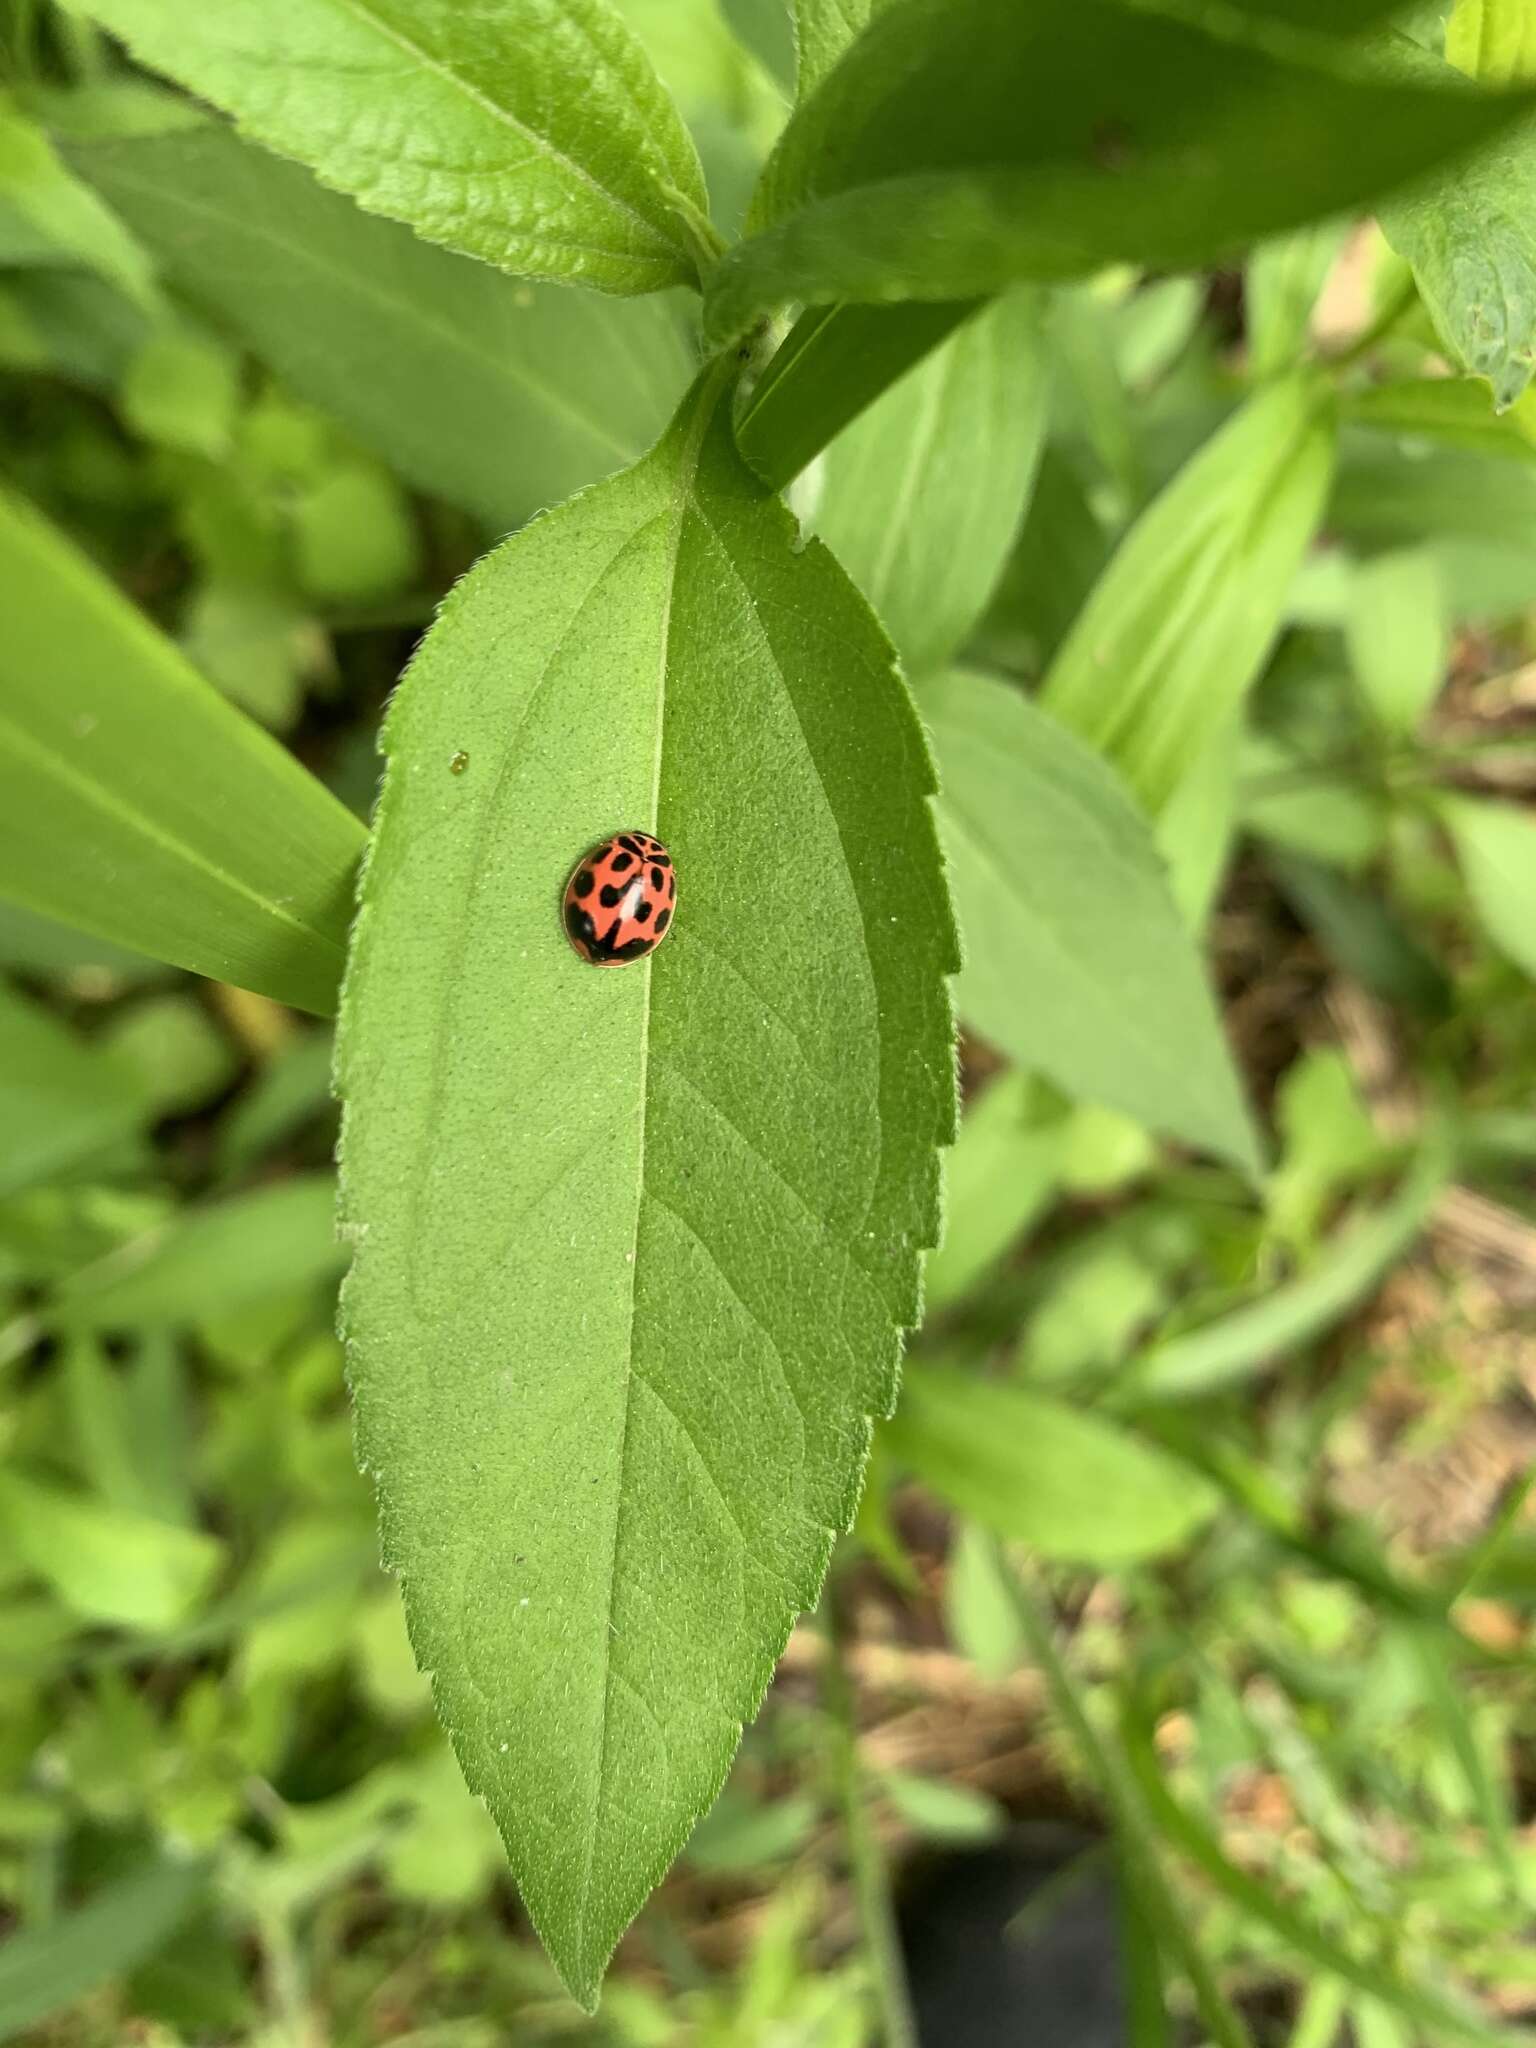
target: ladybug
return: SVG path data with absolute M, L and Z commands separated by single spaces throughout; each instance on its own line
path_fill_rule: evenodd
M 624 964 L 647 956 L 656 949 L 672 922 L 677 882 L 669 853 L 661 841 L 641 831 L 615 835 L 592 849 L 579 862 L 566 885 L 563 904 L 564 925 L 575 951 L 590 963 L 603 966 Z

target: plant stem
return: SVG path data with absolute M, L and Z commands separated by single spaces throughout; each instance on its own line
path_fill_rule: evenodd
M 918 2036 L 898 1937 L 886 1858 L 872 1824 L 858 1754 L 854 1697 L 844 1657 L 845 1634 L 838 1616 L 835 1585 L 827 1594 L 828 1646 L 823 1675 L 823 1704 L 834 1733 L 834 1786 L 844 1828 L 855 1899 L 876 1994 L 883 2048 L 918 2048 Z
M 1337 352 L 1323 359 L 1325 367 L 1336 372 L 1353 366 L 1389 335 L 1417 298 L 1417 283 L 1410 274 L 1392 294 L 1373 320 L 1352 340 Z

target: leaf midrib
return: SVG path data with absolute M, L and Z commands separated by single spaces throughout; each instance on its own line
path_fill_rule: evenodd
M 680 249 L 625 196 L 602 183 L 588 168 L 567 155 L 543 135 L 528 126 L 448 64 L 430 54 L 408 36 L 381 20 L 360 0 L 333 0 L 333 4 L 376 32 L 461 93 L 497 121 L 518 134 L 549 161 L 561 167 L 632 218 L 656 245 L 677 257 Z
M 623 1411 L 614 1494 L 613 1526 L 606 1572 L 606 1595 L 603 1622 L 602 1702 L 591 1822 L 588 1830 L 576 1933 L 576 1951 L 585 1950 L 606 1765 L 615 1675 L 612 1662 L 615 1599 L 621 1535 L 627 1493 L 626 1480 L 633 1401 L 635 1325 L 638 1297 L 641 1216 L 646 1195 L 645 1177 L 649 1110 L 650 1048 L 653 958 L 644 961 L 644 990 L 640 1031 L 639 1112 L 634 1217 L 628 1266 L 630 1277 L 630 1319 L 624 1354 Z M 683 526 L 692 496 L 700 450 L 730 365 L 703 383 L 679 458 L 671 512 L 657 671 L 649 830 L 657 826 L 665 727 L 665 707 L 672 618 Z

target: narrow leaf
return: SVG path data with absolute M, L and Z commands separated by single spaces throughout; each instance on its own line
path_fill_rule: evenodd
M 534 524 L 483 562 L 451 599 L 394 702 L 385 736 L 389 765 L 349 975 L 341 1040 L 346 1218 L 358 1251 L 344 1300 L 363 1459 L 380 1477 L 386 1560 L 401 1574 L 414 1643 L 469 1781 L 493 1810 L 530 1912 L 568 1985 L 590 2005 L 614 1942 L 716 1794 L 797 1609 L 816 1599 L 833 1536 L 853 1513 L 871 1416 L 893 1401 L 897 1329 L 917 1316 L 917 1251 L 936 1235 L 936 1145 L 952 1137 L 951 932 L 928 796 L 932 771 L 886 640 L 824 547 L 798 548 L 792 520 L 736 457 L 718 370 L 706 376 L 650 458 Z M 585 847 L 633 826 L 663 838 L 677 863 L 677 923 L 653 959 L 605 972 L 579 959 L 560 929 L 560 890 Z
M 133 1968 L 171 1935 L 207 1891 L 209 1879 L 204 1866 L 166 1861 L 137 1867 L 77 1909 L 45 1923 L 11 1933 L 0 1956 L 0 2040 L 8 2040 Z
M 1484 81 L 1503 83 L 1536 75 L 1536 11 L 1527 0 L 1458 0 L 1447 23 L 1445 48 L 1448 61 L 1470 76 Z
M 922 674 L 952 658 L 986 607 L 1021 523 L 1043 436 L 1049 390 L 1038 294 L 1026 290 L 1003 297 L 969 322 L 880 397 L 828 450 L 812 524 L 854 579 L 890 633 L 910 674 Z
M 436 241 L 520 274 L 632 294 L 695 281 L 707 198 L 694 144 L 637 39 L 604 0 L 293 0 L 277 11 L 261 0 L 228 0 L 190 11 L 182 0 L 90 0 L 86 12 L 123 39 L 138 59 L 230 113 L 253 139 L 310 165 L 323 181 Z
M 1321 521 L 1332 474 L 1334 433 L 1325 402 L 1313 385 L 1298 377 L 1259 392 L 1191 458 L 1128 532 L 1057 654 L 1041 689 L 1041 705 L 1113 761 L 1150 809 L 1158 811 L 1226 728 L 1262 667 L 1278 634 L 1292 578 Z
M 1319 1338 L 1368 1297 L 1417 1238 L 1448 1181 L 1450 1168 L 1444 1145 L 1430 1140 L 1392 1200 L 1354 1222 L 1304 1275 L 1206 1326 L 1160 1342 L 1131 1365 L 1121 1383 L 1126 1390 L 1160 1399 L 1202 1397 L 1256 1374 Z
M 1518 2036 L 1483 2019 L 1471 2005 L 1404 1977 L 1393 1965 L 1358 1955 L 1335 1941 L 1308 1912 L 1291 1904 L 1272 1884 L 1232 1864 L 1215 1837 L 1166 1787 L 1153 1746 L 1136 1718 L 1127 1714 L 1121 1728 L 1121 1752 L 1128 1763 L 1152 1824 L 1176 1851 L 1191 1862 L 1240 1913 L 1272 1931 L 1288 1948 L 1329 1974 L 1353 1984 L 1411 2020 L 1424 2039 L 1439 2042 L 1464 2041 L 1485 2044 L 1485 2048 L 1513 2048 Z
M 739 449 L 759 475 L 775 489 L 782 489 L 883 391 L 978 310 L 978 301 L 886 306 L 839 305 L 812 307 L 800 316 L 757 381 L 737 421 Z
M 179 1327 L 304 1292 L 334 1279 L 345 1260 L 335 1236 L 335 1185 L 329 1174 L 296 1175 L 234 1199 L 184 1211 L 164 1227 L 137 1237 L 70 1277 L 59 1289 L 46 1314 L 61 1326 L 73 1330 Z
M 1531 978 L 1536 979 L 1536 819 L 1522 806 L 1491 799 L 1444 796 L 1436 801 L 1436 812 L 1452 838 L 1476 912 L 1493 943 Z
M 1105 1103 L 1166 1134 L 1256 1170 L 1256 1142 L 1195 945 L 1168 888 L 1147 824 L 1110 769 L 1012 687 L 958 670 L 925 685 L 920 702 L 940 755 L 943 789 L 939 811 L 965 940 L 958 1003 L 967 1025 L 1075 1097 Z
M 323 1013 L 333 1007 L 345 945 L 351 881 L 363 835 L 352 816 L 259 728 L 226 702 L 88 561 L 23 502 L 0 491 L 0 876 L 0 894 L 48 916 L 161 959 Z
M 1244 289 L 1244 304 L 1251 370 L 1260 379 L 1282 373 L 1304 353 L 1314 305 L 1349 233 L 1349 222 L 1330 221 L 1299 228 L 1295 233 L 1260 245 L 1248 263 Z
M 51 250 L 57 262 L 79 262 L 111 280 L 144 309 L 153 309 L 157 299 L 149 261 L 118 218 L 61 162 L 47 136 L 0 93 L 0 208 L 24 222 Z
M 414 484 L 450 499 L 504 530 L 642 453 L 663 427 L 688 379 L 689 359 L 671 304 L 660 299 L 630 304 L 558 287 L 515 284 L 487 267 L 437 248 L 326 189 L 304 170 L 245 143 L 231 130 L 210 124 L 187 132 L 71 147 L 70 160 L 129 223 L 177 289 L 223 321 L 294 390 L 342 420 Z
M 1338 36 L 1269 35 L 1232 10 L 1176 19 L 1124 0 L 909 0 L 880 12 L 820 89 L 799 107 L 768 164 L 748 219 L 749 235 L 712 273 L 706 312 L 711 333 L 728 339 L 783 301 L 946 299 L 990 293 L 1017 279 L 1083 276 L 1115 260 L 1168 269 L 1200 267 L 1253 240 L 1354 208 L 1492 134 L 1524 104 L 1519 95 L 1487 95 L 1367 69 Z
M 1175 1549 L 1216 1511 L 1216 1491 L 1160 1450 L 1142 1443 L 1114 1422 L 1014 1383 L 981 1379 L 954 1369 L 908 1367 L 900 1409 L 887 1434 L 894 1456 L 955 1507 L 1000 1536 L 1026 1543 L 1046 1557 L 1108 1565 Z

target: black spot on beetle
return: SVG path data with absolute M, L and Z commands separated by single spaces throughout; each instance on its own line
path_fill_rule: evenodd
M 599 900 L 605 908 L 612 908 L 618 905 L 624 892 L 622 885 L 604 884 L 599 893 Z
M 622 850 L 612 855 L 609 865 L 614 873 L 622 873 L 631 866 L 634 857 L 629 853 Z
M 590 895 L 594 884 L 594 877 L 592 871 L 583 867 L 578 873 L 574 885 L 574 893 L 579 898 L 585 898 Z
M 655 935 L 658 939 L 665 931 L 670 921 L 671 911 L 664 908 L 657 917 L 655 927 Z
M 634 922 L 644 923 L 649 920 L 653 906 L 650 901 L 642 897 L 634 908 L 633 915 Z
M 637 839 L 633 835 L 625 834 L 619 837 L 618 844 L 636 856 L 640 856 L 643 850 Z
M 594 922 L 589 912 L 573 901 L 566 905 L 566 923 L 569 934 L 581 946 L 589 950 L 595 945 L 596 937 Z
M 652 889 L 659 894 L 663 885 L 663 878 L 660 866 L 652 865 L 650 872 Z

